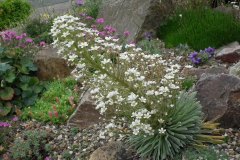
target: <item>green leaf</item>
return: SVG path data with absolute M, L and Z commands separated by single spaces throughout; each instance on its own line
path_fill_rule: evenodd
M 9 82 L 7 83 L 12 83 L 15 79 L 16 77 L 14 72 L 10 71 L 11 72 L 6 72 L 6 74 L 4 76 L 5 81 Z
M 2 100 L 9 101 L 7 100 L 12 100 L 12 99 L 14 95 L 14 89 L 10 87 L 5 87 L 7 88 L 1 88 L 0 91 L 0 99 Z
M 6 63 L 0 63 L 0 73 L 3 72 L 3 73 L 6 72 L 6 71 L 11 69 L 12 67 L 12 66 Z
M 0 103 L 0 117 L 3 117 L 7 115 L 11 112 L 12 108 L 12 105 L 8 104 L 10 105 L 6 104 L 4 104 Z

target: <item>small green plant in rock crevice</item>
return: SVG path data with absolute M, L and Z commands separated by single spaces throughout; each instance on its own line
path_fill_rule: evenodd
M 17 138 L 14 142 L 12 147 L 10 150 L 12 157 L 12 158 L 16 159 L 33 160 L 42 160 L 49 155 L 51 150 L 51 146 L 48 143 L 52 138 L 50 134 L 45 131 L 41 130 L 32 130 L 28 131 L 24 131 L 21 137 Z
M 74 79 L 70 78 L 66 78 L 68 79 L 60 80 L 56 80 L 52 82 L 50 82 L 47 86 L 47 91 L 43 93 L 42 97 L 38 100 L 37 101 L 34 106 L 26 108 L 25 108 L 21 117 L 25 120 L 30 118 L 35 119 L 39 121 L 57 123 L 61 123 L 65 122 L 75 109 L 78 98 L 79 92 L 77 88 L 77 83 Z

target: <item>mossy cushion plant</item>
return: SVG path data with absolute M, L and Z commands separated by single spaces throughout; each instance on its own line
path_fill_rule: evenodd
M 34 106 L 26 108 L 23 112 L 21 117 L 24 121 L 30 118 L 35 119 L 38 121 L 45 122 L 51 122 L 55 124 L 57 124 L 65 122 L 75 109 L 76 100 L 78 99 L 78 92 L 76 88 L 77 84 L 75 80 L 71 78 L 66 78 L 68 79 L 60 80 L 56 80 L 52 82 L 50 82 L 47 86 L 47 90 L 39 100 L 38 99 L 36 103 Z
M 0 30 L 2 30 L 9 27 L 14 27 L 19 23 L 23 21 L 30 15 L 31 11 L 31 6 L 29 2 L 25 0 L 2 0 L 4 1 L 0 1 Z
M 206 48 L 210 46 L 216 48 L 220 47 L 225 44 L 235 41 L 240 41 L 240 22 L 236 21 L 234 17 L 230 15 L 215 11 L 209 8 L 199 8 L 197 9 L 192 9 L 181 11 L 177 11 L 176 15 L 172 17 L 167 21 L 165 25 L 159 26 L 157 36 L 165 42 L 167 47 L 175 47 L 181 44 L 188 44 L 192 48 L 196 50 L 200 50 Z

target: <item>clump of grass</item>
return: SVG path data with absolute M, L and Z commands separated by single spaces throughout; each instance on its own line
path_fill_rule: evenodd
M 36 103 L 33 107 L 29 107 L 25 109 L 24 109 L 21 117 L 25 120 L 30 119 L 35 119 L 42 122 L 51 122 L 56 124 L 63 123 L 64 123 L 73 112 L 75 109 L 75 105 L 78 98 L 79 94 L 76 88 L 77 87 L 77 83 L 74 79 L 70 78 L 68 78 L 64 80 L 56 80 L 52 82 L 50 82 L 47 86 L 47 90 L 39 100 L 38 99 Z
M 165 25 L 160 26 L 157 32 L 159 38 L 165 41 L 167 47 L 175 47 L 181 44 L 188 44 L 192 49 L 199 50 L 211 46 L 217 48 L 225 44 L 229 43 L 233 41 L 240 41 L 240 23 L 231 15 L 226 14 L 207 8 L 198 8 L 196 9 L 190 9 L 182 11 L 178 11 L 176 15 L 172 17 L 167 21 Z

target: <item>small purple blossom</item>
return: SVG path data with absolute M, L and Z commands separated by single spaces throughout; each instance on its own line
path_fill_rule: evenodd
M 43 47 L 47 44 L 43 41 L 41 41 L 39 44 L 40 47 Z
M 32 43 L 34 41 L 30 38 L 27 38 L 26 41 L 28 43 Z
M 84 4 L 84 0 L 76 0 L 76 4 L 79 6 L 85 5 Z
M 98 18 L 96 21 L 97 24 L 103 24 L 105 22 L 104 19 L 105 18 Z
M 53 160 L 48 156 L 46 157 L 45 158 L 44 160 Z
M 215 49 L 211 47 L 209 47 L 205 49 L 205 52 L 207 52 L 211 58 L 214 54 L 215 52 Z
M 131 34 L 130 33 L 129 31 L 124 31 L 124 36 L 127 37 Z
M 14 121 L 15 122 L 19 120 L 20 119 L 16 116 L 15 115 L 12 119 L 12 121 Z
M 6 122 L 0 122 L 0 127 L 10 127 L 12 125 L 10 123 Z
M 90 16 L 86 16 L 86 18 L 84 19 L 89 20 L 93 20 L 94 18 Z
M 144 35 L 147 40 L 151 41 L 153 37 L 153 33 L 151 32 L 145 32 Z

